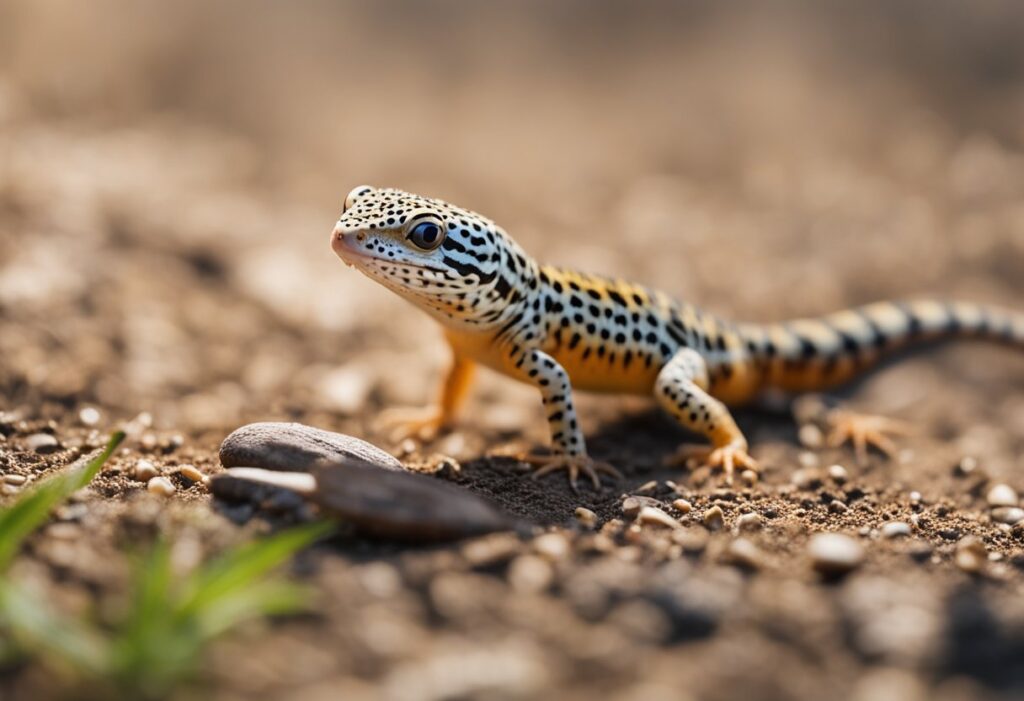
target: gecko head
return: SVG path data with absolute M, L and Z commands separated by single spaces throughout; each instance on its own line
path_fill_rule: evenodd
M 361 186 L 352 190 L 346 198 L 343 211 L 331 235 L 332 248 L 344 262 L 449 324 L 481 327 L 494 320 L 495 313 L 506 306 L 500 293 L 506 291 L 500 283 L 502 265 L 515 245 L 493 222 L 477 214 L 441 201 L 397 190 Z

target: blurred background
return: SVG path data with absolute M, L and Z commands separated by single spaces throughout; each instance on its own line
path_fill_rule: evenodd
M 446 351 L 435 323 L 336 260 L 327 242 L 347 191 L 359 184 L 391 186 L 445 199 L 492 217 L 540 259 L 635 278 L 737 319 L 772 320 L 900 295 L 933 294 L 1024 307 L 1024 4 L 1016 0 L 871 2 L 444 1 L 97 0 L 0 0 L 0 411 L 0 415 L 79 426 L 83 408 L 98 409 L 101 427 L 146 410 L 159 429 L 185 436 L 184 458 L 214 470 L 220 437 L 245 420 L 287 418 L 380 440 L 371 420 L 384 407 L 422 403 L 430 395 Z M 724 633 L 673 651 L 645 625 L 663 611 L 630 598 L 617 618 L 583 629 L 550 596 L 524 614 L 496 577 L 433 580 L 410 564 L 411 594 L 378 550 L 355 550 L 354 560 L 329 557 L 319 580 L 333 602 L 324 629 L 290 628 L 274 641 L 240 643 L 215 659 L 226 699 L 277 690 L 273 698 L 356 698 L 378 680 L 397 698 L 468 698 L 494 680 L 505 697 L 533 697 L 562 679 L 588 699 L 611 678 L 629 699 L 685 698 L 687 680 L 699 680 L 703 698 L 818 698 L 835 687 L 865 700 L 984 697 L 968 682 L 930 688 L 952 669 L 1011 692 L 1024 686 L 1018 671 L 1024 615 L 1005 588 L 999 611 L 1016 621 L 1003 638 L 969 625 L 949 658 L 939 649 L 942 592 L 910 573 L 892 590 L 864 577 L 856 589 L 832 590 L 792 578 L 746 592 L 736 570 L 712 565 L 687 583 L 686 601 L 710 602 Z M 1020 358 L 999 349 L 957 348 L 888 374 L 873 412 L 928 399 L 913 417 L 1003 475 L 1024 470 L 1024 401 Z M 475 459 L 500 439 L 545 440 L 545 431 L 532 390 L 485 375 L 467 433 L 440 448 L 460 459 Z M 795 465 L 795 436 L 748 421 L 755 446 L 776 439 Z M 584 400 L 585 428 L 621 409 L 623 402 Z M 630 458 L 654 464 L 676 436 L 666 422 L 659 447 L 639 446 Z M 850 643 L 850 622 L 837 614 L 834 593 L 867 622 Z M 546 637 L 552 627 L 591 642 L 566 664 L 574 645 Z M 478 624 L 498 600 L 509 607 L 500 626 Z M 685 628 L 707 611 L 669 610 Z M 630 564 L 634 587 L 650 581 L 649 571 Z M 959 459 L 944 453 L 927 467 L 942 470 Z M 611 589 L 620 585 L 619 562 L 605 572 Z M 922 473 L 909 473 L 907 483 L 935 484 Z M 416 593 L 430 586 L 434 609 Z M 906 558 L 886 573 L 904 576 Z
M 159 416 L 174 423 L 185 412 L 197 424 L 231 422 L 246 404 L 263 410 L 287 388 L 322 386 L 323 373 L 389 398 L 386 380 L 339 378 L 335 364 L 355 362 L 368 346 L 403 357 L 412 368 L 444 357 L 430 323 L 337 262 L 325 242 L 347 190 L 363 182 L 439 196 L 488 214 L 540 258 L 639 278 L 726 314 L 755 319 L 821 311 L 894 294 L 941 293 L 1007 303 L 1019 301 L 1024 245 L 1024 9 L 1017 2 L 793 3 L 770 7 L 758 2 L 327 2 L 76 2 L 6 0 L 0 7 L 0 299 L 5 326 L 0 343 L 0 384 L 6 397 L 96 402 L 126 411 L 164 400 Z M 381 313 L 402 322 L 380 330 Z

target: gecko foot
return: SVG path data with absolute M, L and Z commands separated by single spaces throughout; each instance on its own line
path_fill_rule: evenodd
M 586 455 L 576 455 L 560 454 L 540 455 L 529 453 L 522 453 L 511 456 L 518 460 L 538 467 L 533 473 L 532 478 L 537 479 L 552 472 L 563 469 L 567 471 L 571 488 L 577 492 L 577 479 L 581 473 L 590 479 L 595 490 L 600 488 L 601 484 L 599 475 L 603 474 L 618 479 L 622 478 L 621 473 L 609 463 L 595 460 Z
M 665 460 L 665 465 L 683 465 L 689 468 L 702 467 L 716 468 L 721 467 L 724 473 L 726 484 L 731 485 L 733 481 L 734 472 L 737 467 L 759 474 L 760 468 L 757 462 L 750 456 L 748 447 L 745 441 L 737 441 L 721 446 L 690 444 L 686 444 L 679 446 L 674 454 Z
M 829 447 L 839 447 L 849 441 L 853 444 L 858 465 L 867 465 L 869 447 L 874 447 L 891 458 L 897 451 L 897 446 L 889 435 L 905 436 L 911 433 L 911 427 L 906 423 L 885 417 L 861 414 L 841 409 L 833 409 L 826 416 L 828 431 L 826 442 Z
M 388 409 L 381 413 L 377 420 L 378 425 L 388 431 L 392 440 L 401 441 L 411 437 L 423 441 L 430 441 L 434 439 L 448 426 L 448 422 L 436 408 L 429 407 L 421 408 L 404 407 Z

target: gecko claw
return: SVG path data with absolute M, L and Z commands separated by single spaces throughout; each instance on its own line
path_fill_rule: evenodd
M 679 446 L 675 453 L 664 460 L 666 466 L 683 465 L 691 469 L 699 467 L 722 468 L 727 485 L 732 485 L 735 469 L 739 467 L 745 470 L 750 470 L 756 474 L 760 472 L 760 465 L 749 455 L 748 448 L 745 442 L 734 442 L 721 446 L 690 444 L 686 444 Z
M 846 410 L 834 409 L 826 417 L 826 423 L 829 429 L 825 443 L 830 447 L 839 447 L 848 442 L 852 443 L 858 464 L 862 466 L 868 464 L 868 447 L 874 447 L 891 459 L 899 448 L 889 435 L 906 436 L 912 432 L 910 425 L 900 421 L 880 416 L 860 414 Z
M 535 480 L 552 472 L 562 469 L 567 470 L 570 486 L 574 492 L 578 492 L 577 481 L 581 473 L 590 479 L 595 490 L 600 489 L 601 484 L 599 475 L 603 474 L 617 479 L 622 479 L 621 473 L 609 463 L 595 460 L 585 455 L 576 456 L 564 454 L 538 455 L 526 453 L 513 456 L 519 461 L 538 466 L 531 476 Z

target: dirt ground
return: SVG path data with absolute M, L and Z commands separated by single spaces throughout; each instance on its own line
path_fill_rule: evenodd
M 532 538 L 505 534 L 448 545 L 410 547 L 342 534 L 300 558 L 295 571 L 319 593 L 316 614 L 252 627 L 212 648 L 203 666 L 212 699 L 329 699 L 605 698 L 628 699 L 1011 699 L 1024 692 L 1024 526 L 996 522 L 986 494 L 999 482 L 1024 491 L 1024 353 L 970 343 L 944 347 L 895 363 L 834 398 L 847 406 L 908 421 L 915 429 L 896 458 L 857 465 L 850 450 L 821 448 L 780 397 L 736 414 L 766 472 L 756 486 L 723 487 L 716 476 L 660 467 L 662 459 L 688 436 L 639 399 L 586 396 L 579 401 L 590 452 L 622 469 L 625 480 L 574 494 L 561 474 L 531 481 L 511 460 L 485 456 L 500 445 L 544 443 L 546 427 L 531 389 L 485 374 L 457 431 L 425 446 L 391 441 L 376 420 L 385 408 L 423 403 L 432 395 L 446 350 L 433 322 L 336 260 L 327 241 L 345 192 L 364 181 L 442 197 L 492 216 L 537 258 L 638 279 L 736 319 L 775 320 L 888 297 L 935 294 L 1024 308 L 1024 18 L 1015 3 L 793 6 L 771 14 L 757 4 L 559 3 L 328 4 L 301 3 L 147 3 L 123 12 L 110 3 L 12 2 L 0 8 L 0 463 L 4 500 L 104 442 L 111 428 L 144 414 L 149 426 L 32 541 L 16 567 L 69 611 L 101 606 L 122 592 L 126 548 L 169 534 L 182 567 L 273 523 L 250 507 L 214 503 L 202 486 L 177 477 L 174 497 L 156 497 L 131 475 L 140 458 L 171 474 L 184 463 L 215 475 L 219 442 L 236 426 L 256 420 L 294 420 L 364 438 L 411 462 L 439 453 L 459 461 L 461 472 L 440 474 L 538 526 Z M 813 569 L 808 540 L 822 530 L 849 534 L 863 547 L 863 562 L 845 577 L 824 578 Z M 44 668 L 0 669 L 0 699 L 48 699 L 60 685 Z M 656 499 L 680 526 L 633 525 L 624 494 Z M 597 513 L 595 527 L 573 515 L 579 506 Z

